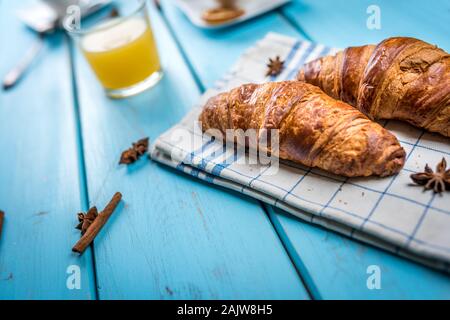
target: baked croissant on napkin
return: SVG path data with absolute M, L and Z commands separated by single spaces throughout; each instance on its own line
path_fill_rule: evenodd
M 349 177 L 374 175 L 385 176 L 399 172 L 405 162 L 405 152 L 394 135 L 378 124 L 370 120 L 363 114 L 346 103 L 331 98 L 316 86 L 297 81 L 285 81 L 262 84 L 247 84 L 210 98 L 205 105 L 199 118 L 203 131 L 214 129 L 219 130 L 226 137 L 226 129 L 257 129 L 258 135 L 265 129 L 278 129 L 279 143 L 278 157 L 289 160 L 311 167 L 317 167 L 332 173 Z M 267 151 L 274 152 L 269 145 Z
M 414 38 L 400 37 L 386 39 L 377 45 L 369 45 L 358 47 L 350 47 L 332 56 L 323 57 L 308 63 L 299 71 L 297 78 L 319 87 L 332 97 L 339 99 L 352 105 L 372 119 L 396 119 L 406 121 L 418 127 L 450 137 L 450 55 L 435 46 Z

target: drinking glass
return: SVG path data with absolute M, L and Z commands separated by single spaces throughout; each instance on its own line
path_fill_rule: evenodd
M 89 23 L 80 22 L 76 15 L 76 8 L 68 7 L 68 14 L 64 20 L 64 27 L 75 41 L 93 70 L 105 90 L 107 95 L 113 98 L 122 98 L 137 94 L 157 84 L 163 75 L 156 44 L 152 31 L 149 19 L 146 1 L 140 0 L 128 1 L 128 4 L 132 3 L 135 7 L 127 14 L 122 13 L 118 16 L 110 15 Z M 73 13 L 69 14 L 72 8 Z

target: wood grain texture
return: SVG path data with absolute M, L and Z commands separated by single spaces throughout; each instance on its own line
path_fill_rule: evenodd
M 309 223 L 304 222 L 278 209 L 271 209 L 270 216 L 283 241 L 300 271 L 307 287 L 309 288 L 314 298 L 329 299 L 450 299 L 450 280 L 448 275 L 404 259 L 394 255 L 340 235 Z M 368 266 L 379 266 L 381 274 L 381 290 L 374 289 L 369 290 L 366 284 L 369 276 Z
M 157 13 L 152 8 L 152 21 L 165 74 L 161 82 L 152 90 L 133 98 L 117 101 L 106 98 L 94 76 L 80 53 L 76 52 L 75 62 L 90 204 L 105 203 L 113 192 L 120 191 L 123 195 L 123 200 L 109 222 L 96 238 L 94 242 L 99 295 L 100 299 L 134 298 L 139 299 L 168 299 L 269 298 L 304 299 L 309 297 L 267 216 L 255 201 L 236 194 L 231 194 L 157 164 L 144 157 L 128 167 L 118 164 L 121 151 L 138 139 L 147 136 L 152 140 L 177 122 L 199 98 L 199 93 L 194 81 L 164 23 Z
M 0 244 L 0 299 L 93 299 L 95 295 L 91 252 L 80 258 L 71 252 L 70 248 L 79 237 L 79 231 L 75 230 L 77 219 L 76 214 L 81 208 L 78 154 L 76 139 L 75 120 L 72 99 L 70 73 L 67 46 L 61 33 L 49 38 L 43 51 L 25 78 L 14 88 L 6 92 L 0 91 L 0 206 L 6 213 Z M 24 2 L 2 1 L 0 5 L 0 37 L 2 45 L 0 52 L 0 75 L 4 75 L 23 55 L 25 51 L 35 40 L 35 35 L 26 29 L 15 17 L 14 12 Z M 81 289 L 69 290 L 66 284 L 68 277 L 67 268 L 72 265 L 80 267 L 81 277 Z
M 450 18 L 450 2 L 443 0 L 434 1 L 408 0 L 384 1 L 360 0 L 339 0 L 335 1 L 329 0 L 324 1 L 306 0 L 294 0 L 289 4 L 283 7 L 281 11 L 290 21 L 302 30 L 312 39 L 328 45 L 341 48 L 378 43 L 386 38 L 394 36 L 409 36 L 418 38 L 432 44 L 436 44 L 448 52 L 450 51 L 450 26 L 448 22 Z M 381 29 L 368 29 L 366 24 L 369 16 L 367 10 L 370 5 L 376 5 L 380 8 L 381 24 Z
M 314 298 L 356 299 L 421 298 L 450 298 L 450 278 L 446 275 L 389 253 L 304 222 L 269 206 L 266 206 L 272 221 L 297 268 Z M 259 19 L 250 21 L 245 24 L 223 30 L 219 33 L 207 33 L 192 26 L 172 4 L 163 2 L 163 10 L 197 77 L 202 80 L 201 86 L 208 87 L 223 75 L 223 61 L 227 61 L 229 52 L 223 48 L 234 48 L 233 44 L 240 34 L 247 34 L 247 38 L 239 38 L 239 48 L 231 49 L 231 54 L 236 58 L 246 49 L 268 32 L 274 30 L 272 24 L 260 23 Z M 264 17 L 265 21 L 278 21 L 276 28 L 278 32 L 303 39 L 299 28 L 295 29 L 275 12 Z M 382 290 L 369 290 L 366 285 L 368 275 L 366 271 L 369 265 L 379 265 L 382 271 Z M 322 33 L 327 33 L 335 39 L 340 39 L 332 29 L 325 29 Z M 247 33 L 247 28 L 258 31 L 258 39 Z M 211 63 L 206 67 L 201 63 L 207 60 Z M 325 40 L 319 39 L 311 39 L 326 44 Z M 349 37 L 348 31 L 344 36 Z
M 206 30 L 200 29 L 192 24 L 184 14 L 170 1 L 163 1 L 162 6 L 164 15 L 169 22 L 169 26 L 173 31 L 188 61 L 195 73 L 201 87 L 206 88 L 213 86 L 215 81 L 219 80 L 232 66 L 237 60 L 243 52 L 257 41 L 262 39 L 269 31 L 281 33 L 292 36 L 297 36 L 298 32 L 284 19 L 280 15 L 272 13 L 267 13 L 233 27 L 223 29 L 211 30 Z

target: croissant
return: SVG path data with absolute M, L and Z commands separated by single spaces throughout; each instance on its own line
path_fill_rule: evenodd
M 332 97 L 339 99 L 352 105 L 372 119 L 396 119 L 406 121 L 415 126 L 450 137 L 450 55 L 437 47 L 417 39 L 405 37 L 395 37 L 384 40 L 376 46 L 372 45 L 357 47 L 350 47 L 334 55 L 320 58 L 304 65 L 297 75 L 297 79 L 318 86 Z
M 203 132 L 212 129 L 218 130 L 224 138 L 228 129 L 257 130 L 257 139 L 261 138 L 262 129 L 267 132 L 271 129 L 278 129 L 278 157 L 312 167 L 317 167 L 332 173 L 348 177 L 377 175 L 382 176 L 391 175 L 401 170 L 405 160 L 405 152 L 394 135 L 351 106 L 328 96 L 318 87 L 298 81 L 286 81 L 261 84 L 246 84 L 208 99 L 199 117 Z M 275 151 L 269 145 L 266 150 L 271 153 Z

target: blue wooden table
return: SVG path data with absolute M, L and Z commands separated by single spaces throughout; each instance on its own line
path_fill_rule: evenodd
M 7 92 L 0 92 L 0 209 L 7 213 L 0 240 L 0 299 L 236 299 L 429 298 L 450 299 L 450 276 L 304 222 L 274 208 L 242 195 L 200 182 L 144 158 L 128 168 L 117 164 L 120 152 L 140 137 L 149 136 L 152 140 L 182 118 L 203 92 L 225 73 L 244 50 L 271 31 L 339 47 L 376 42 L 391 35 L 415 36 L 450 50 L 450 3 L 446 1 L 326 1 L 298 0 L 255 19 L 224 30 L 206 31 L 194 27 L 171 1 L 161 1 L 161 9 L 151 6 L 150 14 L 166 76 L 156 88 L 136 97 L 119 101 L 106 98 L 84 59 L 64 34 L 59 33 L 47 38 L 44 52 L 34 64 L 33 69 L 17 87 Z M 2 0 L 0 4 L 0 76 L 15 63 L 35 37 L 13 14 L 23 2 Z M 103 207 L 116 190 L 122 192 L 124 201 L 88 250 L 80 257 L 69 250 L 79 237 L 76 213 L 94 205 Z M 367 7 L 374 4 L 381 8 L 381 29 L 370 30 L 366 27 Z M 367 267 L 377 264 L 381 270 L 381 290 L 370 290 L 367 286 Z M 72 285 L 73 274 L 80 274 L 80 286 Z

